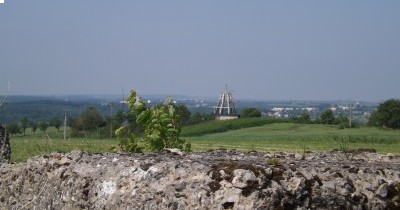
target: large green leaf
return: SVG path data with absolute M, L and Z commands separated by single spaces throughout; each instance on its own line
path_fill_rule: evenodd
M 150 112 L 148 110 L 141 112 L 137 117 L 136 122 L 137 120 L 137 123 L 141 124 L 145 124 L 148 120 L 150 117 Z
M 133 105 L 134 112 L 137 114 L 139 114 L 144 111 L 146 107 L 145 106 L 144 102 L 140 100 L 136 100 L 134 104 Z

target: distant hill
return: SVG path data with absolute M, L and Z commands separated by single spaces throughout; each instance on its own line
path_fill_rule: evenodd
M 21 118 L 26 117 L 31 121 L 45 121 L 53 117 L 58 117 L 62 120 L 66 111 L 69 116 L 76 117 L 88 107 L 94 107 L 104 116 L 110 116 L 110 104 L 113 103 L 113 110 L 114 114 L 118 109 L 126 109 L 126 104 L 119 103 L 123 100 L 121 95 L 70 95 L 48 96 L 12 95 L 14 96 L 8 96 L 6 101 L 0 109 L 0 122 L 6 123 L 14 121 L 19 121 Z M 155 104 L 164 102 L 165 95 L 146 95 L 142 96 L 145 100 Z M 196 101 L 193 97 L 178 95 L 172 97 L 180 103 L 191 104 L 187 101 Z
M 66 111 L 72 118 L 77 116 L 88 107 L 94 107 L 104 116 L 110 116 L 110 108 L 109 104 L 113 103 L 114 114 L 119 109 L 126 108 L 126 104 L 119 103 L 123 100 L 121 95 L 67 95 L 45 96 L 16 95 L 8 97 L 5 104 L 0 108 L 0 122 L 6 123 L 14 121 L 18 121 L 25 116 L 32 121 L 42 121 L 47 120 L 53 117 L 58 117 L 62 120 Z M 239 114 L 242 108 L 249 107 L 253 107 L 259 109 L 265 114 L 270 113 L 272 109 L 278 107 L 285 108 L 290 108 L 291 112 L 288 116 L 292 116 L 304 112 L 302 108 L 309 107 L 314 107 L 317 112 L 313 113 L 314 118 L 318 116 L 318 111 L 333 107 L 338 107 L 349 104 L 345 101 L 282 101 L 268 101 L 245 99 L 233 99 Z M 179 104 L 185 104 L 191 112 L 211 113 L 217 102 L 217 97 L 196 97 L 180 95 L 172 95 L 173 99 Z M 362 117 L 365 112 L 370 112 L 375 109 L 377 103 L 359 102 L 353 113 Z M 162 103 L 167 95 L 143 95 L 142 98 L 152 104 Z M 345 111 L 340 114 L 346 114 Z
M 108 99 L 98 98 L 91 96 L 66 96 L 62 97 L 48 96 L 10 96 L 0 109 L 0 122 L 6 123 L 14 121 L 19 121 L 22 117 L 26 117 L 32 121 L 44 121 L 54 117 L 58 117 L 62 120 L 66 111 L 70 116 L 75 117 L 77 116 L 88 107 L 94 107 L 104 115 L 109 114 L 109 108 L 107 104 L 114 101 L 117 110 L 118 108 L 119 102 Z

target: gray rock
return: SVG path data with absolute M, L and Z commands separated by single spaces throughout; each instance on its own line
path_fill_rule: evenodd
M 293 177 L 289 179 L 287 183 L 287 190 L 293 194 L 295 194 L 295 192 L 302 189 L 302 185 L 304 185 L 304 180 L 305 182 L 304 178 L 294 177 Z
M 248 170 L 241 169 L 237 169 L 233 171 L 233 176 L 232 183 L 234 187 L 241 188 L 245 188 L 257 181 L 257 178 L 252 171 Z
M 11 149 L 10 141 L 8 133 L 7 134 L 6 129 L 0 122 L 0 167 L 2 164 L 9 163 L 10 163 Z
M 27 162 L 18 164 L 3 164 L 0 168 L 0 209 L 230 209 L 400 209 L 400 203 L 400 157 L 394 155 L 386 159 L 381 155 L 374 153 L 361 153 L 353 154 L 353 160 L 347 159 L 343 153 L 307 153 L 308 160 L 298 160 L 294 154 L 273 154 L 253 152 L 249 155 L 238 151 L 219 151 L 205 152 L 177 155 L 167 152 L 143 154 L 91 154 L 79 151 L 74 151 L 68 154 L 56 153 L 31 158 Z M 281 162 L 276 165 L 266 164 L 266 158 L 279 156 Z
M 380 185 L 376 192 L 376 194 L 382 198 L 386 198 L 388 194 L 388 184 L 386 183 L 382 183 L 384 184 Z
M 186 183 L 182 181 L 180 182 L 178 182 L 175 186 L 175 190 L 179 192 L 183 191 L 186 187 Z

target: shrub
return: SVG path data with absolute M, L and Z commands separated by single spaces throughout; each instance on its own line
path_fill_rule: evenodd
M 137 97 L 135 90 L 131 90 L 130 95 L 128 98 L 128 105 L 130 110 L 136 117 L 137 124 L 141 125 L 144 131 L 144 140 L 146 148 L 152 151 L 159 151 L 166 148 L 176 148 L 187 151 L 191 150 L 189 143 L 182 139 L 180 137 L 181 130 L 179 122 L 180 118 L 176 108 L 172 103 L 172 99 L 168 97 L 162 105 L 147 107 L 145 102 L 140 98 Z M 131 140 L 127 142 L 128 146 L 123 147 L 129 148 L 135 144 L 132 131 L 128 131 Z M 118 130 L 124 129 L 122 127 Z
M 369 120 L 368 124 L 374 126 L 381 126 L 391 128 L 399 129 L 400 127 L 400 100 L 392 99 L 390 99 L 379 105 L 376 111 L 372 113 L 372 114 Z
M 246 118 L 253 117 L 261 117 L 261 112 L 256 108 L 245 108 L 243 109 L 242 109 L 240 113 L 240 117 Z

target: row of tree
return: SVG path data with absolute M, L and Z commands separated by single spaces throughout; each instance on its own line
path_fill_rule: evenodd
M 70 136 L 81 137 L 83 136 L 88 137 L 93 135 L 105 137 L 113 136 L 115 130 L 123 125 L 129 125 L 130 129 L 137 132 L 141 132 L 141 128 L 136 124 L 136 116 L 133 111 L 120 109 L 112 116 L 103 116 L 95 107 L 89 107 L 75 117 L 69 116 L 67 122 L 68 126 L 71 130 Z M 59 131 L 63 123 L 60 117 L 54 117 L 46 121 L 34 122 L 36 121 L 31 121 L 26 117 L 24 117 L 18 121 L 14 121 L 7 124 L 8 132 L 12 135 L 20 134 L 25 136 L 27 128 L 31 128 L 32 133 L 36 133 L 38 129 L 43 132 L 47 131 L 49 127 L 54 127 Z M 185 105 L 181 104 L 176 104 L 174 106 L 179 117 L 179 122 L 180 126 L 194 124 L 213 119 L 213 114 L 204 114 L 199 112 L 191 113 Z M 162 105 L 154 105 L 158 107 Z
M 26 131 L 29 127 L 33 133 L 36 133 L 37 129 L 38 129 L 43 132 L 46 132 L 49 127 L 54 127 L 59 130 L 62 123 L 62 122 L 59 118 L 55 117 L 54 117 L 47 121 L 39 121 L 41 122 L 30 121 L 27 117 L 23 117 L 19 122 L 14 121 L 7 124 L 7 131 L 12 135 L 21 134 L 24 136 L 26 135 Z
M 296 117 L 290 119 L 294 121 L 293 122 L 306 124 L 310 123 L 323 124 L 339 125 L 341 128 L 348 127 L 350 126 L 348 117 L 340 115 L 336 116 L 335 115 L 331 109 L 327 109 L 321 113 L 318 119 L 312 120 L 310 116 L 309 112 L 305 111 L 300 115 Z M 246 108 L 241 110 L 241 117 L 261 117 L 261 113 L 258 109 L 254 108 Z
M 372 126 L 387 128 L 398 129 L 400 128 L 400 100 L 396 99 L 389 99 L 378 105 L 377 109 L 372 113 L 367 125 Z M 332 110 L 328 109 L 321 113 L 319 118 L 315 120 L 315 123 L 326 124 L 337 124 L 342 127 L 346 127 L 353 126 L 355 125 L 349 123 L 349 117 L 340 115 L 339 116 L 335 116 Z M 311 121 L 309 114 L 306 112 L 301 116 L 294 118 L 297 121 L 304 123 L 310 123 Z
M 71 134 L 74 136 L 87 136 L 96 133 L 97 137 L 101 135 L 106 136 L 114 135 L 114 131 L 118 128 L 124 125 L 129 125 L 132 131 L 140 132 L 141 128 L 137 125 L 135 112 L 119 109 L 114 116 L 103 117 L 94 107 L 89 107 L 78 116 L 74 118 L 72 117 L 68 119 L 68 125 L 72 130 Z M 382 103 L 378 106 L 376 111 L 372 113 L 368 123 L 370 126 L 374 126 L 392 128 L 400 128 L 400 100 L 391 99 Z M 6 128 L 11 135 L 20 134 L 25 136 L 27 127 L 31 129 L 34 134 L 38 129 L 45 133 L 49 127 L 55 127 L 58 131 L 63 123 L 60 117 L 54 117 L 46 121 L 37 122 L 31 121 L 26 116 L 19 120 L 21 121 L 8 123 Z M 336 116 L 332 110 L 328 109 L 320 113 L 319 118 L 313 121 L 308 112 L 304 112 L 302 115 L 292 118 L 293 122 L 302 123 L 338 124 L 342 127 L 349 127 L 349 120 L 347 116 Z M 173 105 L 179 118 L 179 125 L 182 126 L 195 124 L 214 119 L 213 113 L 206 114 L 198 112 L 191 113 L 186 106 L 182 104 Z M 244 118 L 251 117 L 261 117 L 261 111 L 255 108 L 243 108 L 240 113 L 240 117 Z
M 396 99 L 389 99 L 378 105 L 377 109 L 372 113 L 367 125 L 372 126 L 387 128 L 398 129 L 400 128 L 400 100 Z M 349 125 L 349 119 L 345 116 L 337 116 L 335 117 L 333 112 L 328 109 L 321 113 L 319 120 L 319 123 L 326 124 L 337 124 L 345 126 Z

